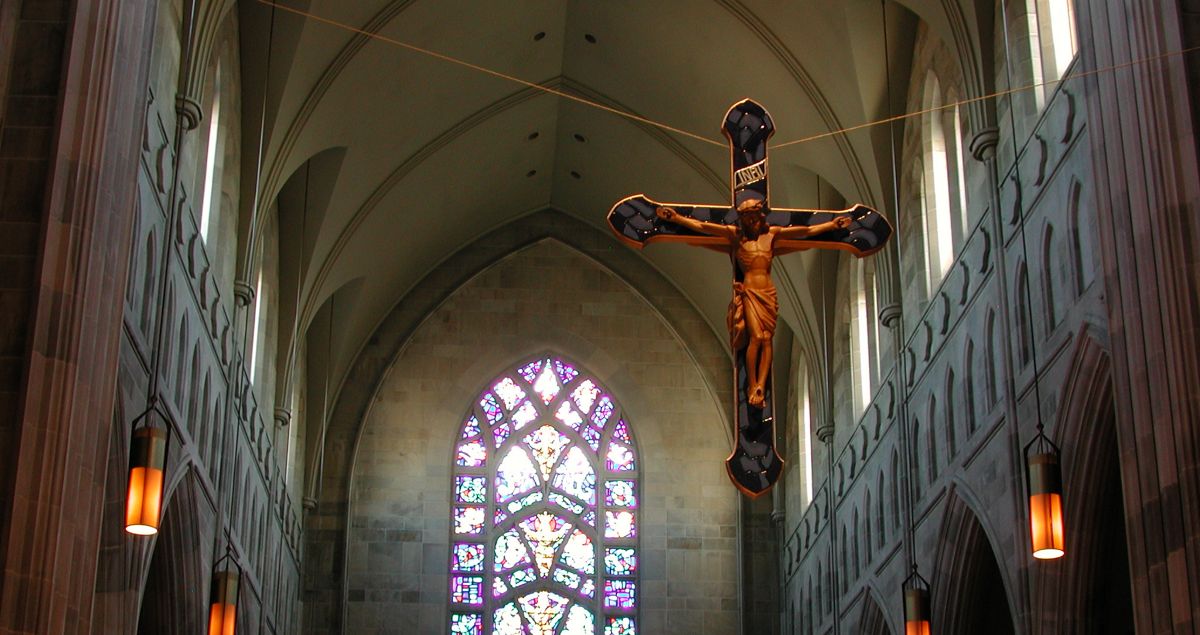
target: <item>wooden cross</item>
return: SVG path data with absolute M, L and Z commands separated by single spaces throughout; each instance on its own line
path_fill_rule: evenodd
M 862 205 L 839 211 L 772 208 L 769 203 L 767 141 L 775 130 L 770 116 L 762 106 L 748 98 L 731 106 L 721 127 L 731 146 L 732 205 L 705 205 L 658 203 L 640 194 L 619 201 L 608 213 L 609 225 L 621 240 L 638 249 L 651 242 L 680 242 L 728 253 L 733 265 L 734 296 L 726 316 L 734 358 L 734 389 L 736 398 L 733 453 L 724 462 L 732 482 L 751 498 L 764 494 L 776 483 L 784 465 L 775 448 L 774 411 L 771 370 L 773 336 L 778 316 L 777 295 L 769 274 L 773 256 L 814 248 L 846 250 L 861 258 L 883 248 L 893 232 L 889 222 L 874 210 Z

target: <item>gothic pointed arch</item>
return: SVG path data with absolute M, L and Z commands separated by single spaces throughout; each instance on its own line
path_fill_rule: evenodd
M 202 515 L 199 507 L 201 494 L 195 472 L 186 465 L 178 469 L 182 474 L 176 481 L 177 485 L 165 500 L 162 526 L 149 552 L 149 562 L 141 588 L 140 606 L 136 633 L 141 634 L 182 635 L 200 632 L 204 625 L 206 595 L 204 583 L 196 583 L 208 579 L 208 572 L 201 555 L 208 551 L 209 542 L 202 534 Z
M 869 589 L 862 596 L 862 611 L 858 628 L 855 632 L 861 635 L 891 635 L 892 632 L 885 613 L 882 609 L 876 593 Z
M 945 510 L 938 542 L 939 549 L 932 579 L 938 582 L 932 586 L 933 623 L 947 633 L 971 633 L 977 635 L 1007 635 L 1015 632 L 1011 596 L 1009 585 L 990 537 L 983 527 L 979 516 L 963 497 L 963 492 L 956 484 L 946 495 Z
M 1123 491 L 1119 449 L 1112 390 L 1111 362 L 1108 350 L 1096 329 L 1085 327 L 1078 337 L 1052 434 L 1063 451 L 1065 515 L 1069 522 L 1066 549 L 1069 556 L 1059 566 L 1035 569 L 1034 587 L 1055 591 L 1048 594 L 1035 593 L 1033 597 L 1043 599 L 1051 607 L 1039 607 L 1052 623 L 1046 626 L 1064 632 L 1132 632 L 1132 595 L 1126 530 L 1127 514 Z

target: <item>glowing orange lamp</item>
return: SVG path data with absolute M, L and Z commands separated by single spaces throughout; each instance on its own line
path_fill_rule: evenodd
M 903 585 L 904 605 L 905 635 L 931 635 L 929 584 L 917 571 L 917 567 L 914 563 L 912 573 Z
M 215 567 L 220 565 L 223 561 L 227 561 L 227 568 L 219 570 L 214 569 L 211 586 L 210 613 L 208 635 L 235 635 L 237 618 L 237 604 L 241 572 L 234 562 L 228 549 L 226 555 L 216 562 Z
M 1065 555 L 1064 524 L 1062 498 L 1063 492 L 1059 449 L 1044 434 L 1039 423 L 1038 434 L 1026 448 L 1028 486 L 1029 490 L 1032 554 L 1034 558 L 1045 560 L 1061 558 Z
M 161 519 L 166 461 L 169 438 L 167 429 L 148 425 L 134 428 L 131 441 L 125 522 L 125 528 L 128 533 L 141 536 L 157 534 Z M 146 415 L 138 419 L 145 421 Z

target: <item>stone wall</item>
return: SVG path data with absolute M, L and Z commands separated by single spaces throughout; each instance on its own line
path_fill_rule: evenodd
M 502 260 L 461 287 L 424 320 L 392 364 L 369 409 L 358 440 L 349 513 L 347 633 L 392 633 L 396 623 L 411 623 L 417 633 L 442 633 L 447 629 L 449 506 L 452 447 L 464 414 L 487 381 L 525 357 L 546 350 L 566 355 L 612 390 L 624 410 L 638 440 L 642 470 L 640 626 L 647 633 L 727 633 L 736 631 L 739 617 L 738 576 L 738 495 L 729 487 L 722 463 L 728 450 L 727 433 L 716 397 L 683 341 L 656 309 L 618 277 L 581 254 L 553 240 L 536 243 Z

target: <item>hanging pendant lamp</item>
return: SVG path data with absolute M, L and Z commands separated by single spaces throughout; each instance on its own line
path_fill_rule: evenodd
M 915 564 L 912 569 L 912 573 L 905 581 L 903 586 L 905 630 L 905 635 L 931 635 L 930 606 L 930 585 L 919 573 Z
M 152 418 L 153 414 L 162 417 L 155 400 L 149 409 L 135 420 L 130 447 L 125 520 L 125 531 L 133 535 L 148 536 L 156 534 L 160 526 L 169 438 L 169 427 L 156 425 Z
M 208 635 L 235 635 L 237 623 L 237 607 L 242 569 L 233 557 L 227 543 L 226 554 L 214 564 L 210 594 L 210 611 Z
M 1059 448 L 1045 436 L 1039 424 L 1037 435 L 1025 448 L 1032 549 L 1032 557 L 1043 560 L 1062 558 L 1065 554 L 1064 525 L 1062 498 L 1063 492 Z

